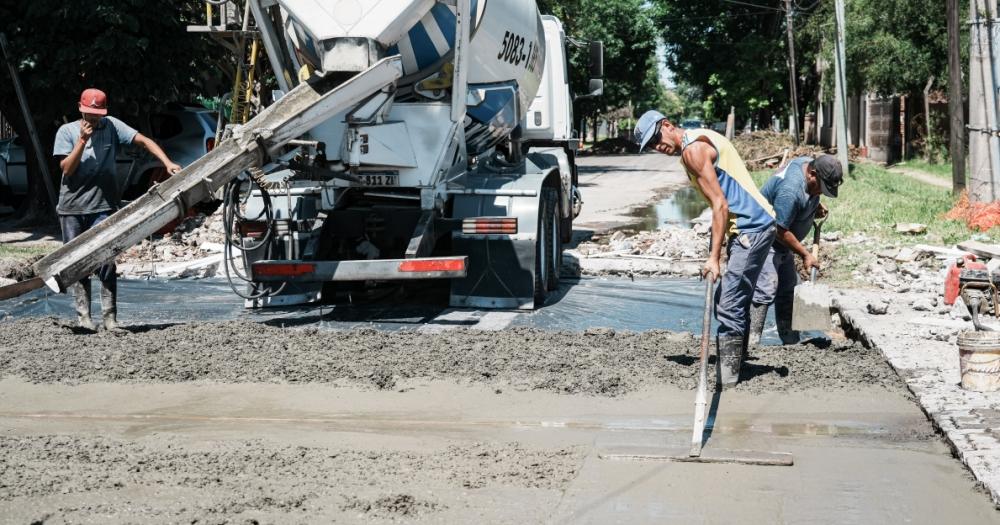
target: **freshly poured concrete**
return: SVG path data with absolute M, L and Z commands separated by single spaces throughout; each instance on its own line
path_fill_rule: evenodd
M 718 397 L 704 448 L 790 452 L 796 458 L 792 468 L 600 460 L 598 450 L 619 445 L 688 445 L 693 411 L 694 346 L 690 336 L 669 333 L 553 332 L 519 329 L 488 333 L 460 330 L 431 335 L 279 329 L 230 323 L 181 325 L 113 334 L 81 335 L 49 320 L 0 324 L 0 522 L 244 522 L 389 521 L 451 523 L 994 523 L 1000 516 L 950 453 L 889 368 L 860 347 L 841 342 L 827 349 L 794 347 L 756 352 L 749 382 Z

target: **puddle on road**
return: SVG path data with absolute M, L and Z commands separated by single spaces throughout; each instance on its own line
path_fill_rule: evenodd
M 637 229 L 641 231 L 648 231 L 680 226 L 685 227 L 690 226 L 691 221 L 699 216 L 707 207 L 704 200 L 693 187 L 685 187 L 655 203 L 634 211 L 631 215 L 639 220 L 636 224 L 630 225 L 627 229 Z

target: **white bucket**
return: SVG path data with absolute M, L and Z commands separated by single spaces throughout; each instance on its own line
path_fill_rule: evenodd
M 983 392 L 1000 390 L 1000 332 L 992 331 L 968 331 L 960 334 L 957 341 L 959 349 L 961 378 L 961 385 L 964 389 Z

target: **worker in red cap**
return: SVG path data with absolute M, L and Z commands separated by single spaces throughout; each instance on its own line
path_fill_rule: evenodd
M 116 178 L 116 155 L 119 144 L 139 144 L 159 160 L 170 174 L 180 171 L 181 167 L 172 161 L 155 142 L 116 118 L 107 115 L 107 96 L 103 91 L 91 88 L 83 91 L 78 102 L 81 119 L 61 126 L 56 135 L 53 154 L 58 159 L 62 174 L 57 210 L 62 231 L 63 241 L 67 242 L 109 217 L 120 205 L 118 186 Z M 101 297 L 104 329 L 112 330 L 118 327 L 116 315 L 117 282 L 115 265 L 113 258 L 95 272 L 102 283 Z M 94 330 L 91 318 L 91 280 L 89 275 L 73 286 L 79 326 Z

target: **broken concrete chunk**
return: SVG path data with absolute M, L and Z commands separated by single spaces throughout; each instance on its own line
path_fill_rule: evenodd
M 823 232 L 821 235 L 821 240 L 825 242 L 837 242 L 843 238 L 843 233 L 839 231 L 833 231 L 831 232 Z
M 915 300 L 910 304 L 912 308 L 917 311 L 931 311 L 935 307 L 936 299 L 926 297 L 922 297 Z
M 895 226 L 895 232 L 903 234 L 909 234 L 913 235 L 926 233 L 927 227 L 926 225 L 918 223 L 897 223 Z
M 875 302 L 868 303 L 866 308 L 869 314 L 874 315 L 883 315 L 888 312 L 889 304 L 887 301 L 873 301 Z
M 917 256 L 917 252 L 911 248 L 905 247 L 900 249 L 894 257 L 894 260 L 898 262 L 911 262 L 916 260 Z
M 875 254 L 877 257 L 882 258 L 894 259 L 896 257 L 900 250 L 893 248 L 888 248 L 884 249 L 876 250 Z
M 950 310 L 950 316 L 954 319 L 958 319 L 967 321 L 972 319 L 968 309 L 960 295 L 952 306 Z

